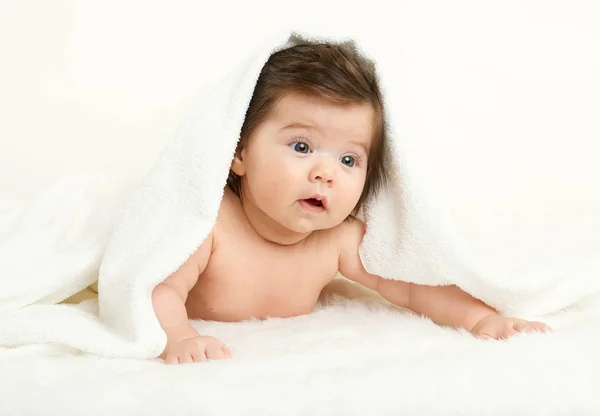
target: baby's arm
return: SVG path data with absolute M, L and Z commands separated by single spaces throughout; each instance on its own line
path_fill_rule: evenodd
M 384 279 L 368 273 L 364 268 L 359 256 L 358 250 L 364 234 L 364 224 L 357 220 L 350 223 L 344 232 L 340 254 L 339 270 L 342 275 L 380 293 L 384 298 L 397 305 L 410 310 L 420 315 L 426 316 L 439 325 L 465 329 L 480 337 L 499 338 L 506 338 L 519 332 L 533 330 L 544 331 L 548 329 L 544 324 L 499 316 L 496 310 L 466 293 L 456 286 L 433 286 L 421 285 L 395 280 Z
M 221 342 L 211 337 L 201 337 L 189 322 L 185 304 L 189 292 L 195 285 L 199 277 L 205 270 L 212 252 L 214 239 L 212 232 L 183 265 L 155 288 L 152 294 L 152 300 L 155 312 L 160 324 L 167 336 L 167 344 L 164 351 L 160 356 L 168 363 L 202 362 L 210 359 L 227 358 L 230 353 Z

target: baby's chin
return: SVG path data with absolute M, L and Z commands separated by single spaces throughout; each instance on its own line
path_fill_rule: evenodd
M 299 219 L 295 221 L 292 221 L 288 224 L 282 224 L 291 231 L 297 233 L 302 234 L 325 230 L 332 229 L 341 224 L 347 216 L 339 220 L 329 218 L 326 220 L 318 221 L 302 219 Z
M 317 231 L 332 229 L 343 223 L 351 213 L 351 211 L 345 212 L 332 212 L 331 210 L 313 215 L 307 215 L 301 211 L 289 211 L 282 215 L 275 215 L 268 215 L 280 226 L 288 230 L 293 233 L 302 234 L 308 234 Z

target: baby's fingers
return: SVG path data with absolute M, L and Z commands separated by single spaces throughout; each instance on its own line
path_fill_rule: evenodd
M 516 321 L 513 326 L 514 329 L 518 332 L 533 332 L 534 330 L 533 326 L 529 322 L 523 321 Z
M 513 325 L 512 325 L 505 328 L 500 335 L 499 339 L 507 339 L 517 334 L 518 334 L 518 332 L 514 327 Z
M 529 322 L 529 325 L 536 331 L 545 333 L 547 332 L 551 332 L 552 330 L 549 326 L 541 322 L 537 322 L 535 321 L 533 322 Z
M 213 360 L 230 358 L 231 357 L 231 353 L 225 345 L 217 345 L 213 346 L 207 347 L 206 351 L 206 355 L 208 359 Z
M 232 357 L 232 354 L 230 350 L 227 346 L 224 345 L 223 347 L 223 351 L 225 355 L 225 359 L 226 358 L 228 359 Z
M 514 325 L 515 330 L 519 332 L 524 332 L 528 333 L 535 332 L 549 332 L 552 330 L 547 325 L 541 322 L 516 321 Z
M 184 364 L 189 363 L 193 363 L 194 361 L 191 354 L 183 352 L 179 357 L 179 363 Z
M 193 362 L 198 363 L 202 363 L 207 361 L 207 357 L 204 350 L 205 349 L 199 348 L 193 350 L 191 356 L 193 360 Z
M 179 357 L 175 354 L 167 354 L 166 358 L 165 359 L 165 364 L 179 364 Z
M 484 340 L 500 340 L 508 338 L 509 336 L 508 330 L 504 328 L 490 328 L 484 333 L 478 333 L 477 338 Z

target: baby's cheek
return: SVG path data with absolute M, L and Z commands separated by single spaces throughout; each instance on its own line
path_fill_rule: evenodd
M 271 177 L 273 181 L 273 185 L 276 189 L 281 198 L 297 192 L 300 184 L 300 180 L 296 171 L 290 169 L 289 166 L 279 166 L 271 171 Z
M 278 194 L 290 187 L 290 175 L 289 168 L 287 165 L 276 159 L 271 159 L 268 164 L 265 164 L 262 168 L 261 176 L 263 180 L 263 184 L 270 192 Z
M 347 179 L 343 185 L 337 189 L 343 189 L 342 197 L 347 205 L 350 206 L 349 210 L 352 210 L 360 198 L 364 188 L 364 179 L 361 177 L 357 177 L 353 178 L 345 178 Z

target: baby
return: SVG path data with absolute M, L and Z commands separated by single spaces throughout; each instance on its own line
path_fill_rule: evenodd
M 181 267 L 155 288 L 152 299 L 157 317 L 167 336 L 166 348 L 160 356 L 168 363 L 190 363 L 232 357 L 229 349 L 217 339 L 197 332 L 187 319 L 238 321 L 252 318 L 289 317 L 310 313 L 314 309 L 321 291 L 340 272 L 344 277 L 376 291 L 392 303 L 426 316 L 439 325 L 465 329 L 477 337 L 497 339 L 506 338 L 523 331 L 547 331 L 545 324 L 500 316 L 495 310 L 454 286 L 432 287 L 385 279 L 368 273 L 362 265 L 358 251 L 365 229 L 364 224 L 355 217 L 365 200 L 372 197 L 385 182 L 383 162 L 386 153 L 383 104 L 376 80 L 367 66 L 352 49 L 342 46 L 322 44 L 296 46 L 273 54 L 262 69 L 248 109 L 215 226 L 200 246 Z

